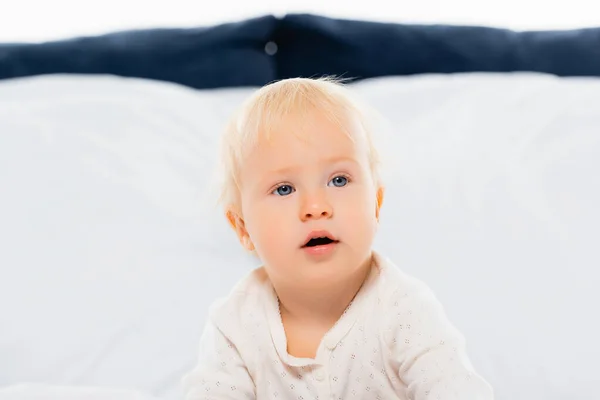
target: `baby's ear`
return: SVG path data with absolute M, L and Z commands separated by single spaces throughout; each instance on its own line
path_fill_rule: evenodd
M 227 220 L 236 233 L 240 242 L 248 251 L 254 251 L 254 246 L 245 227 L 245 224 L 243 219 L 238 212 L 230 208 L 226 213 Z
M 376 216 L 377 220 L 379 220 L 380 210 L 383 203 L 385 191 L 385 188 L 382 186 L 380 186 L 377 191 L 376 196 Z

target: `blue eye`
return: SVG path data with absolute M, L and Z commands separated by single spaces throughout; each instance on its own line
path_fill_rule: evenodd
M 273 194 L 276 194 L 280 196 L 286 196 L 294 192 L 294 190 L 292 186 L 290 185 L 282 185 L 278 187 L 273 191 Z
M 342 187 L 347 185 L 348 183 L 348 178 L 345 177 L 340 175 L 335 177 L 329 182 L 328 186 L 330 186 L 332 185 L 336 187 Z

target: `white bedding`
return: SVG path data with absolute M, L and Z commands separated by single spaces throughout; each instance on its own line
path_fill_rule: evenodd
M 81 386 L 82 387 L 34 383 L 26 384 L 14 384 L 4 388 L 0 388 L 0 400 L 161 400 L 157 398 L 132 389 L 117 389 L 101 387 Z
M 243 254 L 210 197 L 209 184 L 216 142 L 227 116 L 252 89 L 196 91 L 170 84 L 109 77 L 54 76 L 0 82 L 0 389 L 0 398 L 43 400 L 47 398 L 115 399 L 110 390 L 128 400 L 142 396 L 177 399 L 179 379 L 195 362 L 195 350 L 208 305 L 257 263 Z M 475 366 L 494 386 L 498 400 L 592 399 L 597 385 L 600 327 L 595 306 L 600 304 L 598 236 L 600 219 L 600 79 L 562 79 L 536 74 L 474 75 L 424 76 L 370 80 L 352 86 L 390 122 L 385 148 L 389 151 L 388 188 L 377 246 L 410 273 L 427 281 L 435 290 L 451 317 L 465 335 Z

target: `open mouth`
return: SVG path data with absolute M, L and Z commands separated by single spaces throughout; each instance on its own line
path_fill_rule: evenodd
M 314 237 L 316 238 L 312 238 L 302 247 L 313 247 L 327 245 L 332 243 L 336 243 L 339 242 L 328 237 Z

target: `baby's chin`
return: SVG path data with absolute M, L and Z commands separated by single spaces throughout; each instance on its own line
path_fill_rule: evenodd
M 329 287 L 353 277 L 365 267 L 365 260 L 361 258 L 351 257 L 336 257 L 329 260 L 323 261 L 317 263 L 309 261 L 301 262 L 297 263 L 294 273 L 297 277 L 299 282 L 308 283 L 313 286 L 324 286 Z

